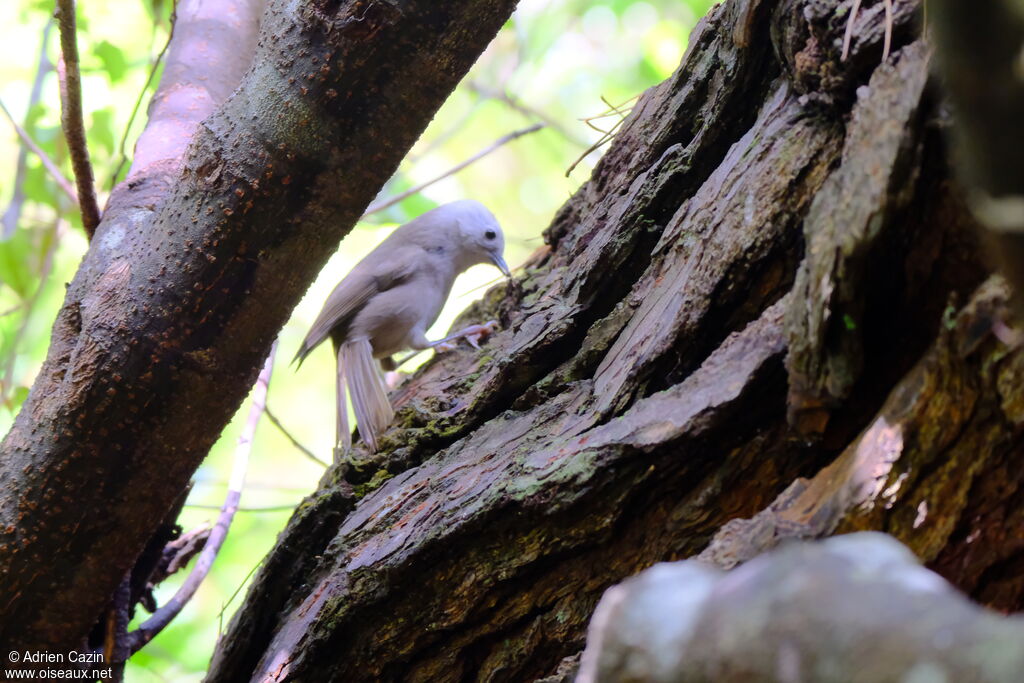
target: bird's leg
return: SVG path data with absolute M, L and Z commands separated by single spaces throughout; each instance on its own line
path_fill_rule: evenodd
M 436 350 L 447 351 L 454 350 L 455 345 L 449 342 L 456 341 L 461 338 L 466 340 L 470 345 L 477 349 L 480 348 L 479 341 L 489 336 L 498 329 L 498 323 L 493 320 L 483 324 L 476 324 L 468 326 L 457 332 L 442 339 L 430 342 L 430 346 Z

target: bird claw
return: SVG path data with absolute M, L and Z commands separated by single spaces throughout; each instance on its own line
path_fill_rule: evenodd
M 440 351 L 453 351 L 456 347 L 455 343 L 459 339 L 463 339 L 475 349 L 480 350 L 480 342 L 488 337 L 496 331 L 499 327 L 496 321 L 492 320 L 485 323 L 471 325 L 450 336 L 443 341 L 436 344 L 434 348 Z
M 487 338 L 498 329 L 498 324 L 494 319 L 483 324 L 472 325 L 463 330 L 463 338 L 472 346 L 479 351 L 480 347 L 480 341 Z

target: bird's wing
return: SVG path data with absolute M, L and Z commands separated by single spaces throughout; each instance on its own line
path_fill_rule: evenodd
M 386 255 L 375 250 L 362 261 L 339 283 L 326 300 L 323 308 L 304 339 L 294 360 L 301 363 L 309 353 L 339 327 L 345 328 L 357 313 L 378 293 L 393 288 L 408 280 L 415 272 L 416 267 L 422 262 L 422 250 L 416 246 L 389 249 Z

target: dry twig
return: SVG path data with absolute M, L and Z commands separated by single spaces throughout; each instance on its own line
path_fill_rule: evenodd
M 69 181 L 65 178 L 57 165 L 35 142 L 22 127 L 18 124 L 2 101 L 0 101 L 0 108 L 11 124 L 18 136 L 26 147 L 39 157 L 44 167 L 61 189 L 72 201 L 77 207 L 78 197 L 74 188 Z
M 411 188 L 377 204 L 371 205 L 361 217 L 362 220 L 373 214 L 384 210 L 436 183 L 455 174 L 484 157 L 490 154 L 506 144 L 525 135 L 538 131 L 545 127 L 541 122 L 529 127 L 515 131 L 504 136 L 474 155 L 454 166 L 447 171 L 432 179 Z
M 583 152 L 570 166 L 564 175 L 568 177 L 572 172 L 588 155 L 614 138 L 615 134 L 624 122 L 632 107 L 626 108 L 626 105 L 638 99 L 639 94 L 620 105 L 612 105 L 605 97 L 600 98 L 609 108 L 601 114 L 581 119 L 588 126 L 603 134 L 600 138 Z M 594 121 L 609 117 L 614 115 L 619 117 L 613 125 L 606 130 L 595 125 Z
M 267 390 L 272 372 L 277 343 L 275 341 L 256 383 L 249 414 L 236 448 L 227 494 L 219 516 L 191 572 L 175 595 L 134 631 L 126 636 L 127 651 L 132 654 L 138 651 L 172 621 L 192 597 L 208 573 L 225 539 L 235 514 L 238 510 L 240 497 L 248 467 L 249 456 L 257 425 L 265 410 Z

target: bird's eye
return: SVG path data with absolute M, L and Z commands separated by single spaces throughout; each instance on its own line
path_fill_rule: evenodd
M 496 232 L 493 230 L 488 230 L 483 234 L 485 234 L 485 238 L 490 240 L 496 238 Z

